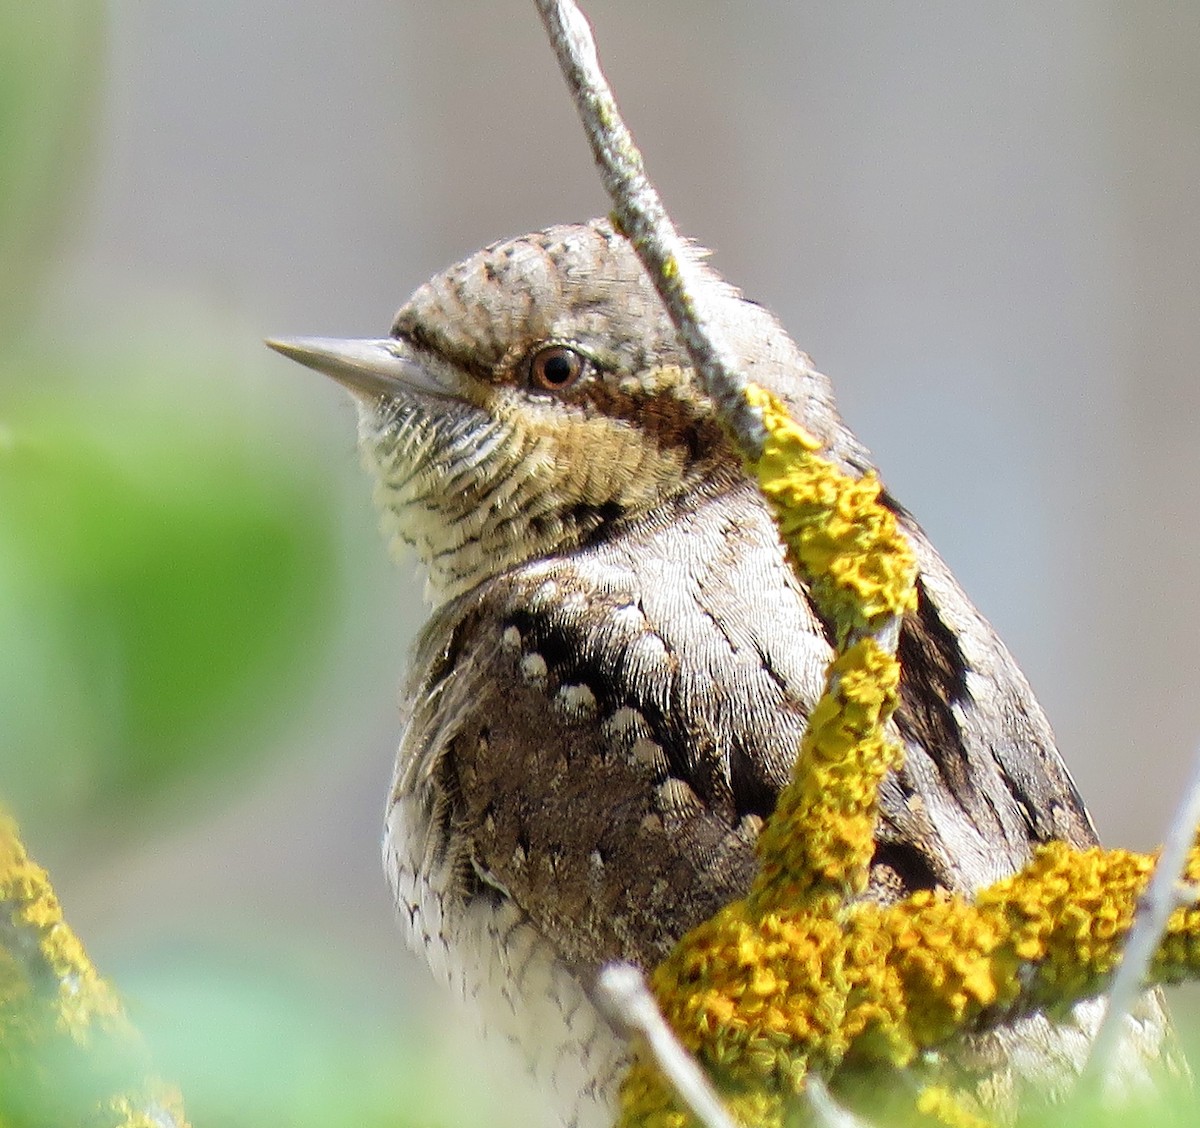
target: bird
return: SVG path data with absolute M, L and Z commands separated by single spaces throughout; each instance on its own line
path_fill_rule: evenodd
M 766 504 L 745 469 L 628 238 L 605 218 L 496 242 L 417 288 L 383 339 L 289 338 L 268 345 L 346 386 L 358 404 L 360 448 L 389 545 L 423 564 L 431 615 L 415 646 L 384 833 L 384 863 L 407 940 L 478 1015 L 485 1031 L 517 1047 L 544 1098 L 547 1125 L 593 1128 L 612 1122 L 629 1047 L 595 999 L 598 969 L 618 959 L 650 970 L 686 932 L 747 891 L 754 871 L 754 843 L 784 784 L 832 652 L 832 635 L 789 566 Z M 1098 837 L 1029 683 L 908 512 L 884 490 L 918 558 L 917 603 L 899 631 L 900 703 L 893 723 L 906 761 L 884 781 L 868 897 L 887 903 L 926 888 L 970 893 L 1020 869 L 1040 842 L 1093 846 Z M 839 416 L 831 386 L 770 312 L 724 281 L 693 246 L 698 282 L 743 375 L 776 395 L 842 471 L 858 476 L 875 469 L 869 452 Z M 1081 1070 L 1101 1013 L 1094 999 L 1060 1015 L 1024 1014 L 965 1039 L 954 1064 L 961 1083 L 1002 1120 L 1025 1101 L 1063 1097 Z M 1127 1020 L 1120 1069 L 1129 1087 L 1152 1085 L 1155 1060 L 1169 1057 L 1170 1025 L 1158 996 L 1148 993 Z

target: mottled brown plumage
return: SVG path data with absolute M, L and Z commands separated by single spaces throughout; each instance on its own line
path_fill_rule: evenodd
M 336 377 L 359 395 L 362 447 L 389 537 L 414 547 L 427 567 L 435 610 L 418 646 L 387 823 L 385 861 L 410 941 L 483 1012 L 485 1026 L 517 1043 L 545 1088 L 552 1122 L 598 1125 L 607 1121 L 624 1050 L 587 996 L 598 966 L 617 957 L 652 966 L 683 932 L 744 891 L 753 869 L 753 842 L 785 779 L 830 653 L 827 632 L 786 563 L 763 500 L 743 473 L 632 250 L 605 220 L 498 243 L 421 287 L 400 312 L 387 342 L 290 341 L 281 350 Z M 921 562 L 920 603 L 901 633 L 902 700 L 896 721 L 908 761 L 885 785 L 871 895 L 885 900 L 934 885 L 969 892 L 1022 866 L 1033 844 L 1053 838 L 1088 846 L 1096 836 L 1025 678 L 909 516 L 896 506 Z M 836 413 L 830 388 L 770 315 L 710 275 L 727 335 L 749 377 L 778 394 L 847 471 L 862 472 L 871 459 Z M 1079 1067 L 1097 1014 L 1090 1003 L 1060 1017 L 1026 1016 L 956 1052 L 956 1063 L 989 1106 L 1009 1108 L 1030 1082 L 1045 1094 L 1061 1091 Z M 1158 1053 L 1166 1022 L 1153 998 L 1130 1025 L 1129 1076 Z

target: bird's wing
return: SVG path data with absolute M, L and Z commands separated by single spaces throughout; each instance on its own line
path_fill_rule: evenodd
M 457 871 L 469 896 L 473 880 L 503 891 L 542 932 L 554 939 L 568 964 L 591 967 L 618 956 L 653 965 L 680 934 L 744 891 L 753 870 L 753 841 L 758 827 L 718 818 L 677 767 L 690 753 L 656 719 L 652 705 L 629 690 L 640 681 L 639 662 L 661 670 L 672 662 L 639 627 L 637 604 L 618 568 L 611 571 L 609 590 L 583 589 L 573 569 L 547 567 L 535 573 L 499 579 L 466 610 L 460 605 L 453 630 L 436 617 L 422 643 L 430 670 L 412 694 L 412 711 L 401 752 L 400 793 L 426 784 L 431 793 L 428 857 L 455 841 L 466 851 Z M 602 640 L 584 626 L 599 615 L 613 626 Z

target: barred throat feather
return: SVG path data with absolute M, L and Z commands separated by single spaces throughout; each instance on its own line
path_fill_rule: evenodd
M 699 467 L 685 443 L 652 441 L 633 418 L 615 417 L 591 404 L 535 399 L 511 386 L 488 388 L 486 407 L 459 401 L 431 406 L 415 400 L 360 404 L 360 445 L 366 466 L 376 479 L 375 496 L 386 538 L 396 554 L 411 546 L 428 572 L 426 597 L 437 606 L 521 562 L 565 551 L 585 543 L 603 525 L 643 516 L 663 501 L 689 490 L 710 467 Z

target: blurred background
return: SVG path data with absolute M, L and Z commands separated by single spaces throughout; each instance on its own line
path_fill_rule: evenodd
M 522 1122 L 455 1078 L 479 1054 L 471 1036 L 401 944 L 378 860 L 381 813 L 398 731 L 396 690 L 423 608 L 414 562 L 387 563 L 355 452 L 349 397 L 261 347 L 265 334 L 382 335 L 401 300 L 430 274 L 493 239 L 608 210 L 532 4 L 524 2 L 133 0 L 0 0 L 0 786 L 95 958 L 119 983 L 199 1123 L 352 1124 Z M 1200 7 L 1193 4 L 922 4 L 589 0 L 604 63 L 680 228 L 715 250 L 716 268 L 774 311 L 837 386 L 844 413 L 1031 678 L 1106 842 L 1145 848 L 1156 842 L 1179 795 L 1200 730 L 1198 567 L 1200 475 L 1200 129 Z

